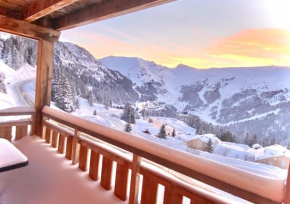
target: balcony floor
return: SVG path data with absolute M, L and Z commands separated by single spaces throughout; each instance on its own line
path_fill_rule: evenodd
M 24 204 L 36 203 L 41 204 L 48 204 L 55 203 L 68 204 L 89 203 L 87 204 L 99 203 L 103 204 L 124 203 L 114 196 L 113 191 L 107 191 L 100 186 L 100 182 L 92 181 L 88 176 L 88 172 L 84 172 L 78 169 L 78 165 L 72 165 L 70 160 L 66 159 L 63 154 L 58 154 L 57 151 L 38 137 L 33 136 L 31 137 L 25 137 L 14 143 L 17 148 L 29 158 L 29 165 L 23 168 L 14 170 L 8 172 L 0 173 L 0 203 L 11 204 L 19 203 Z

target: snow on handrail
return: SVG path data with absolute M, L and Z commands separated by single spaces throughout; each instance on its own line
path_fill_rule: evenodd
M 104 141 L 112 144 L 126 150 L 164 166 L 188 176 L 212 186 L 237 196 L 256 203 L 282 203 L 285 192 L 285 179 L 273 178 L 259 175 L 217 162 L 186 153 L 145 139 L 141 137 L 131 135 L 127 133 L 101 125 L 55 109 L 45 106 L 42 110 L 43 115 L 58 122 L 90 135 Z
M 5 109 L 0 110 L 0 116 L 11 116 L 28 115 L 32 115 L 36 114 L 36 111 L 34 107 L 15 107 L 11 108 Z

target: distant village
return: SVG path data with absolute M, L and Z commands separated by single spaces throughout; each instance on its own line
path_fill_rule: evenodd
M 289 165 L 290 152 L 287 148 L 282 146 L 278 144 L 275 144 L 263 147 L 263 146 L 257 143 L 250 145 L 244 144 L 240 144 L 233 142 L 225 142 L 220 140 L 216 135 L 212 134 L 196 134 L 196 130 L 183 122 L 179 120 L 173 118 L 159 117 L 152 116 L 144 117 L 143 109 L 139 107 L 133 106 L 128 106 L 114 105 L 114 108 L 124 109 L 123 118 L 120 118 L 126 121 L 131 121 L 129 119 L 134 112 L 140 113 L 146 121 L 142 124 L 138 124 L 138 128 L 142 133 L 154 136 L 161 139 L 165 139 L 166 137 L 175 138 L 182 138 L 182 139 L 187 147 L 192 149 L 206 152 L 236 159 L 239 159 L 251 162 L 263 163 L 267 165 L 272 165 L 284 169 L 288 169 Z M 154 104 L 145 104 L 149 109 L 154 109 Z M 181 126 L 178 128 L 176 128 L 177 125 Z M 132 114 L 130 114 L 130 110 L 132 110 Z M 124 116 L 126 114 L 129 116 Z M 135 118 L 134 121 L 135 124 Z

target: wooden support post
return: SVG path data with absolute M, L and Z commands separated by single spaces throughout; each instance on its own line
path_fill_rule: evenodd
M 52 137 L 52 144 L 51 142 L 52 147 L 57 148 L 58 136 L 58 132 L 54 131 L 53 130 Z
M 72 154 L 73 140 L 73 136 L 69 136 L 68 138 L 67 136 L 67 140 L 66 153 L 66 158 L 69 158 L 67 159 L 72 160 Z
M 182 204 L 183 200 L 183 196 L 177 193 L 174 193 L 172 190 L 173 186 L 169 186 L 171 187 L 165 187 L 164 200 L 164 204 L 173 204 L 171 203 L 178 204 Z
M 86 147 L 82 145 L 81 145 L 80 149 L 79 162 L 79 168 L 84 171 L 86 171 L 87 170 L 88 156 L 89 149 Z
M 51 83 L 52 77 L 53 61 L 54 47 L 54 43 L 49 41 L 43 40 L 39 40 L 38 42 L 37 65 L 36 87 L 35 94 L 35 104 L 36 114 L 33 119 L 33 123 L 31 129 L 31 134 L 41 136 L 42 132 L 42 112 L 41 114 L 42 108 L 46 105 L 50 106 L 51 94 Z
M 16 130 L 15 141 L 16 141 L 24 137 L 25 136 L 27 136 L 28 132 L 28 126 L 16 126 Z
M 79 158 L 80 146 L 78 142 L 79 137 L 79 133 L 80 134 L 78 130 L 75 130 L 73 141 L 72 157 L 72 163 L 74 166 L 77 162 L 78 164 Z
M 99 164 L 99 159 L 100 155 L 92 150 L 91 151 L 91 156 L 90 163 L 89 176 L 92 180 L 96 181 L 98 180 Z
M 6 139 L 11 142 L 11 138 L 12 136 L 11 135 L 12 131 L 12 127 L 1 127 L 0 130 L 0 138 L 2 138 Z
M 127 197 L 128 182 L 128 178 L 129 170 L 128 165 L 124 164 L 126 165 L 117 164 L 116 175 L 115 187 L 114 194 L 119 198 L 124 201 L 126 201 Z
M 112 173 L 113 165 L 113 161 L 110 159 L 104 156 L 103 155 L 102 169 L 101 182 L 101 186 L 105 188 L 107 190 L 111 190 Z
M 158 184 L 155 179 L 149 176 L 147 176 L 143 175 L 143 182 L 142 191 L 141 200 L 141 204 L 156 204 L 157 199 L 158 185 Z
M 286 184 L 286 189 L 284 201 L 284 204 L 290 204 L 290 163 L 288 169 L 288 174 Z
M 51 129 L 48 127 L 46 127 L 45 140 L 46 142 L 50 144 L 51 140 Z
M 65 145 L 65 141 L 66 137 L 60 134 L 59 137 L 58 152 L 62 154 L 64 153 Z
M 130 191 L 129 200 L 129 204 L 137 204 L 138 200 L 138 193 L 139 189 L 140 175 L 138 172 L 139 166 L 141 162 L 141 157 L 140 157 L 137 155 L 133 154 L 132 168 L 131 179 Z

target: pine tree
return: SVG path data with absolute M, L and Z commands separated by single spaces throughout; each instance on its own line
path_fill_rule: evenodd
M 212 140 L 210 138 L 206 144 L 206 148 L 205 149 L 208 153 L 212 153 L 214 149 Z
M 92 107 L 94 106 L 94 99 L 93 92 L 91 91 L 89 91 L 88 100 L 89 105 Z
M 134 110 L 129 103 L 127 103 L 124 108 L 123 115 L 122 113 L 121 119 L 127 122 L 128 123 L 135 124 L 135 112 Z
M 128 122 L 125 126 L 125 127 L 124 131 L 128 133 L 131 133 L 132 129 L 130 122 L 129 124 Z
M 176 136 L 176 132 L 174 128 L 172 134 L 172 137 L 175 137 Z
M 75 111 L 75 104 L 74 106 L 75 97 L 72 92 L 70 84 L 68 79 L 62 74 L 61 78 L 60 76 L 60 81 L 58 81 L 54 95 L 54 101 L 57 107 L 67 112 L 71 113 L 71 112 Z
M 96 108 L 93 113 L 94 116 L 98 115 L 97 114 Z
M 163 124 L 160 129 L 159 133 L 158 134 L 158 138 L 162 139 L 166 139 L 166 134 L 165 125 Z
M 75 105 L 76 109 L 80 109 L 80 101 L 79 97 L 77 97 L 75 103 Z

